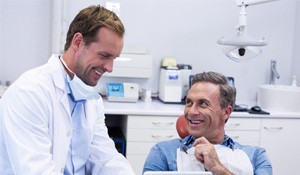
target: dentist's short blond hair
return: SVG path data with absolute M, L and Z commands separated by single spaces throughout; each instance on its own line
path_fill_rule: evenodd
M 80 11 L 73 20 L 70 25 L 67 33 L 66 42 L 64 47 L 64 51 L 68 50 L 71 44 L 73 38 L 76 33 L 81 33 L 84 39 L 85 44 L 87 47 L 90 43 L 99 41 L 98 40 L 97 33 L 101 27 L 106 27 L 114 31 L 122 38 L 125 32 L 125 29 L 123 24 L 117 15 L 113 12 L 99 5 L 95 6 L 90 6 Z

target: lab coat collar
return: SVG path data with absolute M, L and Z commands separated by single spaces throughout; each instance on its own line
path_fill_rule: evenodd
M 48 62 L 51 66 L 50 65 L 51 72 L 53 76 L 53 81 L 56 87 L 57 87 L 63 91 L 65 91 L 65 83 L 63 74 L 64 70 L 63 66 L 59 60 L 59 55 L 55 54 L 53 54 L 48 61 Z
M 70 122 L 71 120 L 71 115 L 69 103 L 68 98 L 68 92 L 65 90 L 68 88 L 65 83 L 66 74 L 64 71 L 63 65 L 61 63 L 59 59 L 59 55 L 57 54 L 53 54 L 48 61 L 50 69 L 52 76 L 52 80 L 57 90 L 57 92 L 56 90 L 57 96 L 68 115 L 69 117 Z

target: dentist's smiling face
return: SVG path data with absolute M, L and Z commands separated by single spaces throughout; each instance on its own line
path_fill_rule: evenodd
M 188 130 L 190 134 L 196 138 L 202 137 L 203 136 L 207 139 L 212 143 L 217 143 L 224 138 L 225 130 L 224 132 L 225 120 L 230 116 L 226 114 L 226 109 L 221 109 L 220 102 L 220 93 L 219 86 L 211 83 L 205 82 L 198 82 L 193 84 L 191 88 L 188 93 L 186 100 L 186 104 L 184 112 L 188 125 Z
M 122 37 L 117 34 L 117 33 L 107 28 L 104 27 L 99 30 L 97 34 L 98 40 L 97 42 L 92 42 L 90 45 L 86 46 L 82 38 L 78 48 L 75 54 L 75 65 L 74 63 L 75 68 L 73 69 L 75 73 L 82 81 L 88 85 L 92 86 L 96 86 L 98 82 L 102 75 L 106 72 L 112 72 L 113 68 L 113 62 L 115 58 L 119 56 L 122 50 L 124 42 Z M 79 32 L 78 37 L 82 36 Z

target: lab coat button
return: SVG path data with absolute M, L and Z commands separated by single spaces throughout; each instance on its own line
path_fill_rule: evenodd
M 64 171 L 64 168 L 61 168 L 61 173 L 65 172 Z

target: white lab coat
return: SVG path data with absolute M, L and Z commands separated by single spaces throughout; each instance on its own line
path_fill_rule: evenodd
M 64 170 L 67 158 L 70 141 L 72 134 L 72 129 L 70 109 L 65 85 L 63 69 L 57 55 L 52 55 L 47 64 L 32 70 L 25 72 L 6 92 L 0 100 L 0 174 L 3 175 L 13 174 L 18 175 L 47 175 L 62 174 Z M 86 174 L 100 175 L 130 175 L 134 173 L 127 160 L 115 149 L 113 141 L 109 138 L 105 124 L 104 109 L 101 97 L 99 100 L 88 100 L 85 105 L 86 117 L 89 129 L 88 133 L 88 138 L 91 142 L 90 149 L 89 161 L 86 168 L 87 170 Z

